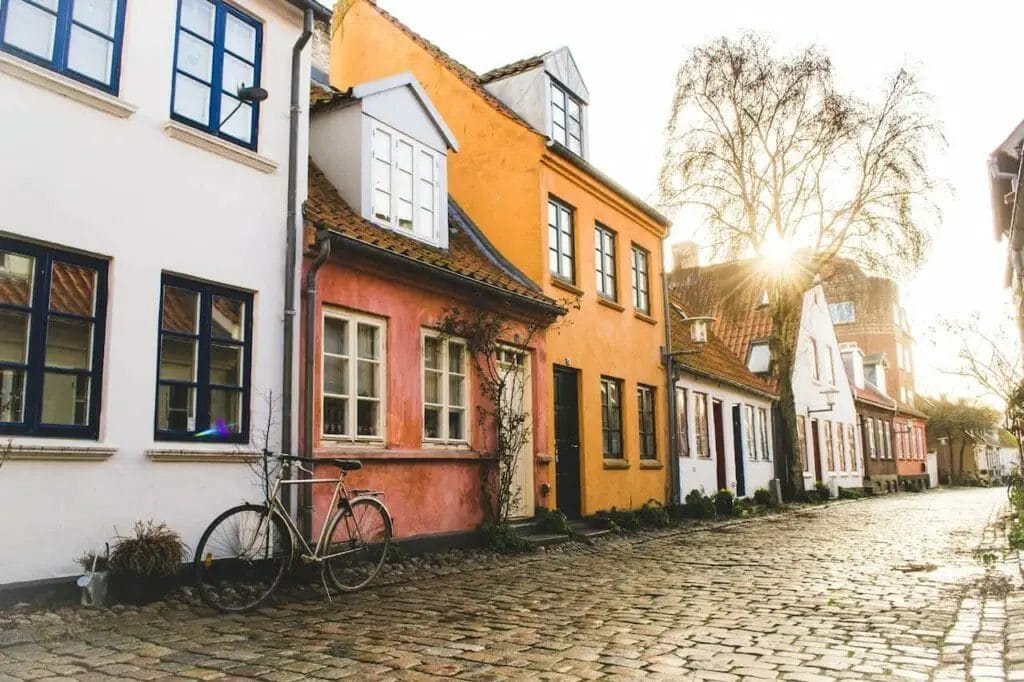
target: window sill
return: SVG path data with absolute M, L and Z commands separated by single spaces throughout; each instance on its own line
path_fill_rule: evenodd
M 421 447 L 425 450 L 438 450 L 461 451 L 468 451 L 472 449 L 467 441 L 451 441 L 434 440 L 430 441 L 424 441 Z
M 663 469 L 664 467 L 663 463 L 657 460 L 641 460 L 638 466 L 642 469 Z
M 260 461 L 261 456 L 257 453 L 238 451 L 187 449 L 150 449 L 145 452 L 149 459 L 155 462 L 211 463 L 250 463 Z
M 176 121 L 168 121 L 163 126 L 165 133 L 171 137 L 268 174 L 276 172 L 279 164 L 273 160 Z
M 67 77 L 30 63 L 7 53 L 0 53 L 0 72 L 6 74 L 81 103 L 119 118 L 128 118 L 137 111 L 137 107 L 119 98 L 103 92 Z
M 584 294 L 583 290 L 579 288 L 570 282 L 561 278 L 553 274 L 550 277 L 550 281 L 553 287 L 562 289 L 581 298 Z
M 658 325 L 658 320 L 654 318 L 649 315 L 637 310 L 634 310 L 634 317 L 647 323 L 653 325 Z
M 613 300 L 605 297 L 601 295 L 598 295 L 597 299 L 600 304 L 619 312 L 625 311 L 624 307 Z
M 86 445 L 26 445 L 13 444 L 9 457 L 9 461 L 104 461 L 119 451 L 116 446 Z
M 455 449 L 451 448 L 437 447 L 418 449 L 385 449 L 382 445 L 375 448 L 339 445 L 332 447 L 323 446 L 314 450 L 314 457 L 350 457 L 367 461 L 415 461 L 430 462 L 460 460 L 471 461 L 477 461 L 488 459 L 484 455 L 468 448 Z
M 607 470 L 623 470 L 631 468 L 628 460 L 622 459 L 606 459 L 603 460 L 603 468 Z

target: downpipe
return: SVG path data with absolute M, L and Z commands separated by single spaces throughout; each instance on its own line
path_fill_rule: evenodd
M 674 375 L 674 359 L 672 354 L 671 331 L 671 308 L 669 298 L 668 277 L 663 265 L 662 270 L 662 290 L 664 313 L 665 337 L 665 351 L 663 355 L 666 377 L 669 435 L 669 474 L 670 478 L 669 495 L 670 504 L 681 504 L 681 486 L 679 466 L 679 451 L 681 446 L 677 441 L 678 432 L 675 382 Z

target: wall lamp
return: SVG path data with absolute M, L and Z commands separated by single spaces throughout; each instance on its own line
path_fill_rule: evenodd
M 239 86 L 236 92 L 238 103 L 235 107 L 220 123 L 217 130 L 219 132 L 231 117 L 239 110 L 243 103 L 254 104 L 261 102 L 267 99 L 269 95 L 268 91 L 262 88 L 253 86 Z
M 709 326 L 716 320 L 712 317 L 683 317 L 682 321 L 688 324 L 690 329 L 690 341 L 697 346 L 691 349 L 684 350 L 665 353 L 665 357 L 672 359 L 679 356 L 697 354 L 703 351 L 708 341 Z
M 807 414 L 809 415 L 815 413 L 830 412 L 834 409 L 835 403 L 835 396 L 839 393 L 838 389 L 827 389 L 820 392 L 825 396 L 827 407 L 816 409 L 807 408 Z

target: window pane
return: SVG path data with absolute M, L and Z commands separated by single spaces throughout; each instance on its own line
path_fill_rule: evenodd
M 407 229 L 411 229 L 413 226 L 413 206 L 411 202 L 404 200 L 399 200 L 397 209 L 398 224 L 400 228 Z
M 327 393 L 341 395 L 348 395 L 348 360 L 343 358 L 338 358 L 330 356 L 324 356 L 324 392 Z
M 330 435 L 348 435 L 347 422 L 347 409 L 348 401 L 345 399 L 329 397 L 325 397 L 323 411 L 323 425 L 324 433 Z
M 460 410 L 451 410 L 449 413 L 449 425 L 448 438 L 452 439 L 461 440 L 465 440 L 464 425 L 464 413 Z
M 373 136 L 374 158 L 385 162 L 385 164 L 390 165 L 391 155 L 391 136 L 387 133 L 376 129 Z
M 192 75 L 209 84 L 212 79 L 213 46 L 185 32 L 179 32 L 179 39 L 177 61 L 177 67 L 181 70 Z
M 74 20 L 91 28 L 112 37 L 115 29 L 117 0 L 75 0 L 73 7 L 73 16 Z
M 9 0 L 4 38 L 6 43 L 49 61 L 53 59 L 56 16 L 29 4 L 23 0 Z M 56 11 L 56 0 L 50 0 L 39 4 L 47 5 Z
M 229 386 L 241 386 L 243 363 L 243 351 L 242 347 L 211 344 L 210 349 L 210 383 Z
M 88 370 L 91 366 L 91 354 L 93 326 L 92 322 L 51 317 L 48 324 L 46 347 L 46 365 L 50 367 L 57 367 Z
M 177 114 L 204 125 L 208 125 L 209 119 L 210 95 L 209 87 L 181 74 L 176 74 L 175 79 L 174 112 Z
M 96 272 L 92 269 L 66 263 L 55 261 L 52 268 L 52 280 L 49 305 L 51 311 L 67 313 L 88 317 L 94 315 L 94 306 L 96 283 Z
M 181 25 L 201 36 L 212 41 L 213 37 L 215 14 L 215 9 L 213 5 L 205 0 L 182 0 L 180 21 Z
M 362 359 L 373 360 L 378 359 L 378 345 L 377 341 L 378 335 L 378 329 L 373 326 L 360 324 L 357 331 L 358 351 L 358 357 Z
M 7 422 L 21 422 L 24 417 L 23 409 L 25 386 L 25 371 L 20 369 L 0 368 L 0 421 Z
M 8 304 L 24 306 L 30 306 L 32 301 L 35 262 L 35 258 L 11 252 L 0 251 L 0 304 Z
M 358 361 L 357 395 L 361 397 L 379 397 L 379 393 L 377 377 L 378 373 L 378 364 L 364 361 Z
M 440 408 L 427 406 L 424 409 L 424 437 L 435 439 L 441 437 L 440 429 L 441 417 L 441 412 Z
M 449 371 L 458 374 L 465 374 L 464 357 L 465 357 L 464 348 L 460 343 L 449 343 Z
M 425 210 L 432 211 L 434 207 L 434 186 L 430 181 L 424 180 L 420 180 L 419 197 L 419 206 Z
M 111 71 L 113 60 L 113 42 L 77 26 L 72 26 L 68 55 L 68 68 L 96 81 L 106 84 L 111 83 Z
M 231 94 L 237 94 L 238 87 L 254 85 L 254 68 L 250 65 L 230 55 L 225 55 L 223 63 L 222 90 Z
M 428 403 L 439 404 L 441 401 L 441 372 L 427 370 L 424 375 L 424 401 Z
M 191 382 L 196 381 L 196 352 L 197 342 L 194 340 L 163 336 L 161 344 L 160 378 L 165 379 Z
M 226 49 L 250 62 L 255 62 L 256 38 L 256 29 L 248 23 L 241 20 L 229 13 L 226 17 L 225 28 L 225 45 Z
M 42 411 L 42 422 L 48 424 L 72 425 L 83 426 L 88 425 L 90 380 L 88 376 L 62 374 L 47 372 L 44 376 Z
M 348 355 L 347 346 L 347 322 L 341 319 L 330 317 L 324 317 L 324 352 L 338 355 Z
M 457 407 L 464 407 L 464 387 L 465 381 L 464 377 L 456 376 L 449 376 L 449 405 Z
M 213 389 L 210 392 L 210 424 L 219 428 L 223 426 L 230 433 L 239 433 L 241 426 L 241 415 L 242 395 L 240 391 Z
M 245 306 L 243 302 L 219 296 L 213 296 L 212 311 L 212 334 L 213 338 L 244 341 L 244 326 Z
M 0 310 L 0 362 L 27 363 L 29 322 L 30 318 L 29 313 L 6 310 Z M 2 395 L 0 395 L 0 402 L 4 401 Z
M 441 369 L 441 347 L 440 340 L 434 337 L 428 337 L 424 339 L 424 363 L 426 368 L 431 369 Z
M 379 403 L 375 401 L 358 400 L 357 405 L 357 436 L 378 436 L 378 419 Z
M 252 136 L 252 126 L 254 111 L 252 106 L 246 103 L 241 103 L 236 98 L 223 94 L 221 100 L 221 132 L 244 142 L 251 142 Z
M 162 329 L 181 333 L 196 334 L 198 329 L 199 294 L 193 291 L 171 286 L 163 286 L 163 295 Z
M 399 140 L 397 144 L 397 152 L 396 159 L 398 169 L 407 172 L 411 174 L 413 169 L 413 147 L 407 142 Z
M 375 189 L 373 201 L 373 212 L 375 217 L 382 220 L 389 221 L 391 213 L 390 210 L 390 196 L 387 192 Z

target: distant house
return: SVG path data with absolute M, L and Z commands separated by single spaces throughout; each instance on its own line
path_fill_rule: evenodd
M 1022 160 L 1022 148 L 1024 144 L 1024 120 L 996 147 L 989 157 L 988 170 L 995 241 L 1006 240 L 1007 247 L 1005 261 L 993 265 L 1003 268 L 1005 286 L 1010 289 L 1017 306 L 1017 319 L 1022 341 L 1020 348 L 1024 349 L 1024 192 L 1020 191 L 1021 178 L 1024 171 Z
M 862 487 L 863 469 L 856 433 L 857 417 L 849 381 L 841 363 L 838 344 L 822 287 L 816 286 L 805 293 L 801 314 L 792 379 L 799 434 L 799 456 L 803 464 L 805 489 L 812 489 L 819 481 L 836 487 Z M 715 317 L 714 332 L 732 353 L 744 361 L 749 371 L 764 377 L 773 384 L 774 366 L 769 347 L 773 325 L 768 307 L 767 276 L 756 260 L 744 260 L 701 267 L 675 268 L 669 277 L 673 293 L 689 312 Z
M 773 407 L 777 394 L 766 379 L 755 374 L 710 330 L 705 342 L 695 343 L 687 320 L 688 316 L 678 299 L 673 296 L 670 317 L 675 370 L 674 380 L 676 420 L 676 455 L 678 459 L 678 489 L 683 499 L 692 489 L 710 495 L 718 490 L 729 489 L 739 497 L 750 496 L 757 488 L 767 488 L 775 473 Z

